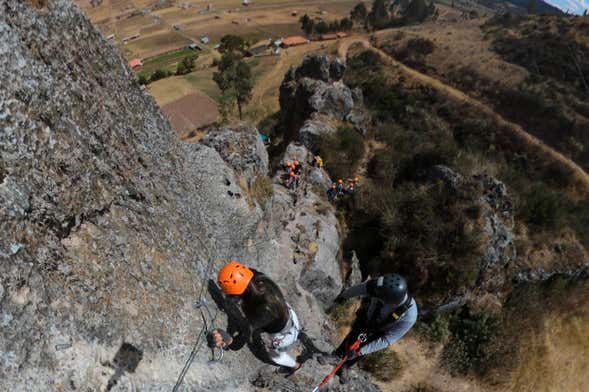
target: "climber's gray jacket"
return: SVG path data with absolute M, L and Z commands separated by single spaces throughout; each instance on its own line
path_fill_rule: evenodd
M 383 330 L 377 328 L 377 331 L 366 331 L 369 332 L 376 332 L 371 336 L 369 336 L 369 341 L 360 348 L 360 354 L 364 355 L 381 350 L 393 344 L 399 340 L 413 327 L 416 322 L 418 313 L 418 309 L 414 299 L 411 299 L 411 306 L 401 316 L 396 322 L 388 323 L 382 323 L 387 327 Z M 367 321 L 367 325 L 381 324 L 380 320 L 390 320 L 393 312 L 398 308 L 399 304 L 390 304 L 384 303 L 377 298 L 370 296 L 367 290 L 367 282 L 354 286 L 343 292 L 340 296 L 341 299 L 348 299 L 354 297 L 370 297 L 370 303 L 366 313 Z M 404 303 L 407 299 L 407 297 L 400 303 Z

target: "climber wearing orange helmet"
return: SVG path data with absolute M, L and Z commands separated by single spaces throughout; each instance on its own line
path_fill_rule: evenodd
M 337 184 L 337 186 L 338 194 L 342 194 L 344 190 L 344 186 L 343 179 L 338 179 Z
M 286 181 L 286 187 L 290 189 L 294 189 L 298 184 L 300 176 L 297 174 L 295 170 L 291 170 L 289 173 L 288 178 Z
M 295 174 L 300 175 L 302 170 L 302 165 L 298 160 L 294 160 L 293 163 L 293 169 L 295 173 Z
M 249 324 L 248 331 L 241 331 L 233 336 L 222 330 L 216 329 L 209 334 L 209 345 L 227 349 L 238 350 L 247 342 L 262 341 L 258 339 L 263 333 L 268 335 L 266 350 L 274 363 L 294 371 L 302 365 L 287 353 L 288 348 L 296 342 L 300 329 L 298 318 L 291 306 L 286 302 L 282 293 L 276 284 L 267 276 L 236 261 L 231 261 L 218 272 L 218 283 L 224 293 L 240 300 L 242 310 Z

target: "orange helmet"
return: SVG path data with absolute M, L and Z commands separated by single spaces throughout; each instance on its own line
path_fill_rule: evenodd
M 290 177 L 294 177 L 295 176 L 295 172 L 294 171 L 290 171 L 289 174 Z
M 285 166 L 291 166 L 291 162 L 288 160 L 285 161 Z
M 244 265 L 236 261 L 232 261 L 222 267 L 218 274 L 218 283 L 224 293 L 231 295 L 239 295 L 243 294 L 252 278 L 254 274 L 253 271 Z
M 298 160 L 294 160 L 293 162 L 293 166 L 298 166 L 299 165 L 299 161 Z
M 357 181 L 355 182 L 359 181 L 359 177 L 357 175 L 354 179 L 354 181 Z
M 338 179 L 338 183 L 342 184 L 343 182 L 343 180 L 342 179 Z

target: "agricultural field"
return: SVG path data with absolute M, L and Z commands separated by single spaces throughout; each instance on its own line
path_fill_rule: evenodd
M 202 127 L 210 124 L 218 118 L 217 105 L 215 101 L 201 91 L 198 84 L 193 82 L 194 76 L 192 75 L 170 77 L 151 83 L 148 88 L 150 92 L 164 112 L 168 119 L 182 138 L 191 132 Z
M 140 58 L 144 66 L 136 70 L 138 74 L 147 77 L 157 70 L 174 73 L 179 62 L 188 55 L 198 54 L 194 71 L 186 75 L 169 77 L 150 84 L 148 89 L 154 97 L 180 135 L 184 137 L 192 131 L 216 121 L 218 114 L 216 106 L 221 93 L 212 78 L 214 69 L 210 66 L 219 53 L 213 48 L 225 34 L 239 35 L 255 46 L 283 37 L 302 34 L 298 19 L 305 13 L 316 19 L 333 20 L 346 17 L 358 0 L 330 0 L 319 3 L 309 0 L 267 0 L 251 1 L 249 6 L 243 6 L 240 0 L 224 0 L 213 2 L 194 0 L 171 2 L 169 6 L 157 9 L 155 0 L 105 0 L 94 8 L 88 0 L 76 0 L 77 4 L 83 9 L 105 36 L 115 36 L 111 39 L 127 59 Z M 288 68 L 299 63 L 304 55 L 316 51 L 329 51 L 336 53 L 336 41 L 320 43 L 316 42 L 283 50 L 280 56 L 263 56 L 246 59 L 252 67 L 254 82 L 252 98 L 245 109 L 245 116 L 252 121 L 259 121 L 277 111 L 279 86 Z M 195 41 L 202 50 L 194 52 L 187 47 Z M 202 37 L 208 37 L 208 42 L 202 43 Z

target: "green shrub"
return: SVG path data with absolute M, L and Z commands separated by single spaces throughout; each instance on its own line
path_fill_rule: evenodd
M 445 341 L 448 337 L 450 333 L 449 328 L 449 318 L 441 316 L 437 316 L 429 322 L 419 321 L 416 326 L 417 331 L 431 340 L 435 342 L 441 342 Z
M 190 55 L 185 57 L 178 63 L 176 71 L 176 75 L 182 75 L 187 74 L 193 71 L 195 64 L 194 64 L 197 57 L 196 55 Z
M 525 192 L 521 201 L 520 211 L 520 215 L 527 223 L 548 228 L 558 228 L 564 223 L 564 216 L 566 212 L 563 201 L 563 195 L 551 190 L 543 184 L 536 184 L 530 188 L 527 192 Z
M 330 135 L 322 139 L 319 144 L 319 153 L 324 160 L 326 169 L 334 179 L 339 178 L 348 178 L 355 175 L 358 165 L 364 154 L 364 141 L 362 136 L 352 128 L 347 126 L 341 126 L 334 135 Z
M 448 353 L 452 356 L 454 368 L 460 372 L 465 374 L 472 370 L 478 373 L 483 373 L 488 356 L 486 349 L 488 345 L 496 334 L 498 323 L 496 319 L 487 313 L 473 313 L 468 306 L 464 306 L 460 312 L 451 319 L 449 326 L 451 334 L 451 341 L 448 347 Z
M 145 75 L 143 74 L 139 74 L 138 79 L 139 84 L 143 85 L 147 85 L 149 82 L 149 78 Z
M 396 188 L 395 192 L 389 191 L 388 201 L 376 200 L 372 208 L 380 212 L 381 236 L 385 239 L 381 251 L 379 263 L 374 264 L 375 273 L 386 271 L 395 271 L 405 274 L 414 285 L 415 291 L 423 295 L 427 294 L 455 292 L 473 286 L 478 275 L 477 259 L 481 241 L 480 232 L 470 230 L 467 212 L 477 203 L 466 194 L 460 194 L 442 183 L 429 186 L 418 186 L 412 183 L 406 183 Z M 383 209 L 383 205 L 393 206 L 392 211 Z
M 167 77 L 172 75 L 172 73 L 168 71 L 160 69 L 157 69 L 157 70 L 153 72 L 149 79 L 150 83 Z

